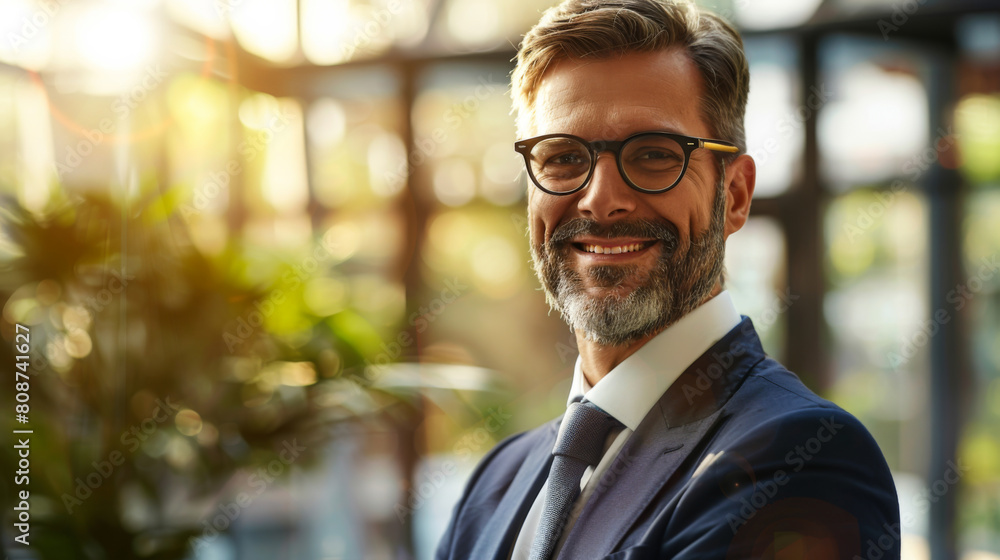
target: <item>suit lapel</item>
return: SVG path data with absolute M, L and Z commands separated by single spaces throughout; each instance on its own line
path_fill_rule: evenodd
M 555 442 L 560 419 L 550 423 L 540 441 L 526 457 L 507 490 L 497 506 L 496 511 L 482 531 L 470 557 L 480 559 L 507 560 L 512 547 L 525 518 L 547 476 L 552 457 L 551 452 Z
M 601 557 L 611 553 L 654 500 L 661 496 L 664 487 L 679 468 L 703 442 L 708 440 L 725 418 L 722 407 L 742 383 L 750 369 L 765 356 L 750 320 L 745 318 L 741 323 L 692 364 L 670 387 L 646 416 L 602 477 L 580 514 L 558 556 L 559 560 L 589 557 Z
M 657 495 L 675 471 L 688 457 L 719 418 L 721 410 L 706 418 L 668 429 L 659 413 L 647 416 L 602 477 L 576 522 L 559 555 L 558 559 L 601 557 L 610 553 Z M 659 426 L 650 425 L 659 422 Z

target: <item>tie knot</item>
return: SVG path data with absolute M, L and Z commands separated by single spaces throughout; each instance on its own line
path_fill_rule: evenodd
M 609 431 L 614 427 L 621 425 L 618 421 L 592 403 L 588 402 L 573 402 L 569 406 L 563 420 L 563 424 L 552 454 L 570 457 L 583 461 L 590 466 L 596 465 L 603 454 L 605 440 Z

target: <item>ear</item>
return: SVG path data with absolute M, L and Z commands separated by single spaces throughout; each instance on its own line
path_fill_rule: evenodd
M 755 186 L 756 167 L 753 158 L 746 154 L 738 156 L 734 162 L 726 166 L 726 211 L 724 237 L 728 238 L 731 234 L 741 229 L 749 217 L 751 202 Z

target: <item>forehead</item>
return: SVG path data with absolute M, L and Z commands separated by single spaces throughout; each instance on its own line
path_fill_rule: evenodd
M 537 93 L 529 136 L 553 133 L 570 133 L 590 139 L 620 139 L 633 133 L 650 130 L 664 130 L 696 136 L 708 136 L 708 129 L 701 117 L 700 106 L 702 79 L 696 66 L 681 49 L 629 54 L 593 60 L 565 59 L 553 64 L 542 77 Z

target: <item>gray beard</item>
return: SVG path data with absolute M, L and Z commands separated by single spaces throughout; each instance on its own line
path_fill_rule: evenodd
M 592 220 L 575 218 L 558 227 L 547 242 L 530 248 L 535 270 L 543 286 L 548 304 L 560 314 L 574 332 L 581 333 L 589 340 L 604 346 L 623 346 L 653 335 L 671 325 L 693 310 L 709 297 L 717 282 L 723 282 L 725 244 L 724 239 L 725 209 L 724 174 L 720 173 L 709 228 L 700 234 L 693 234 L 686 252 L 679 253 L 680 239 L 675 225 L 665 220 L 620 221 L 604 227 Z M 609 265 L 589 267 L 585 273 L 594 285 L 611 288 L 633 278 L 638 287 L 625 295 L 614 293 L 598 298 L 585 294 L 582 276 L 569 265 L 570 240 L 580 235 L 607 237 L 634 237 L 659 240 L 660 255 L 655 266 L 644 278 L 637 278 L 642 273 L 637 265 Z

